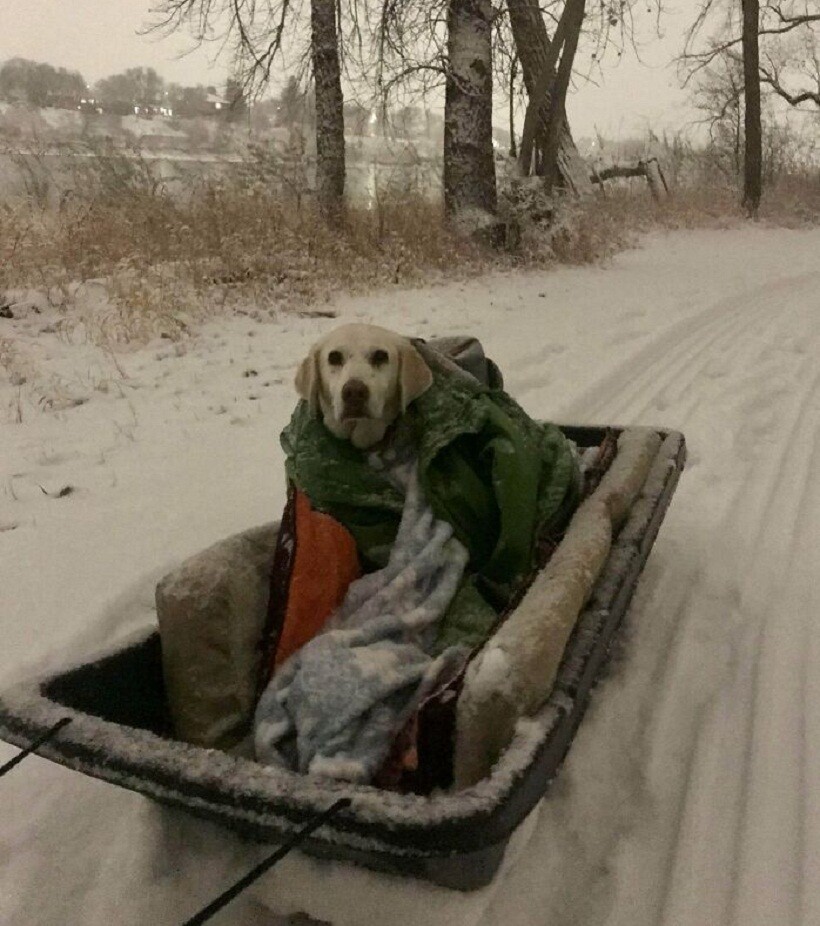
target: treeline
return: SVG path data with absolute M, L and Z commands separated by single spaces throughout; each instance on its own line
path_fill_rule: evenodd
M 19 58 L 11 60 L 0 66 L 0 100 L 37 108 L 53 107 L 92 113 L 160 115 L 188 118 L 216 116 L 232 121 L 245 117 L 252 109 L 254 126 L 259 129 L 300 127 L 306 134 L 315 131 L 316 105 L 312 88 L 303 86 L 295 75 L 290 75 L 279 94 L 248 104 L 244 90 L 237 79 L 228 79 L 221 93 L 213 84 L 188 86 L 166 81 L 153 68 L 137 67 L 99 80 L 92 87 L 80 72 Z M 442 116 L 420 106 L 404 105 L 389 109 L 369 106 L 354 100 L 344 101 L 343 112 L 346 135 L 357 136 L 384 134 L 404 138 L 440 138 L 443 132 Z
M 152 68 L 137 67 L 103 78 L 90 86 L 80 72 L 15 57 L 0 66 L 0 100 L 41 108 L 52 107 L 125 115 L 137 113 L 150 115 L 159 114 L 189 117 L 221 115 L 229 119 L 242 117 L 247 111 L 246 95 L 238 81 L 229 78 L 223 87 L 199 85 L 189 86 L 168 82 Z

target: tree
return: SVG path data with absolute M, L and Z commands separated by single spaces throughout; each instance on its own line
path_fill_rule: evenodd
M 762 84 L 780 99 L 797 109 L 820 110 L 820 13 L 813 19 L 807 14 L 803 17 L 792 18 L 791 22 L 797 23 L 789 33 L 778 38 L 776 42 L 765 41 L 759 69 Z
M 336 15 L 337 11 L 335 0 L 311 0 L 311 49 L 315 89 L 317 162 L 316 169 L 316 190 L 318 204 L 326 218 L 332 222 L 340 220 L 343 207 L 345 179 L 345 148 L 343 102 Z
M 694 99 L 696 108 L 702 113 L 700 122 L 708 127 L 710 164 L 733 183 L 742 176 L 744 136 L 743 114 L 744 77 L 742 60 L 738 54 L 728 54 L 719 59 L 710 67 L 703 71 L 697 86 Z
M 176 115 L 183 117 L 194 117 L 204 115 L 207 111 L 207 103 L 208 89 L 203 85 L 191 86 L 183 86 L 176 84 L 169 84 L 166 93 L 166 99 L 169 106 Z
M 164 79 L 152 68 L 136 67 L 102 79 L 95 86 L 95 95 L 103 104 L 113 107 L 117 105 L 140 106 L 146 107 L 158 105 L 163 98 L 164 88 Z
M 820 12 L 809 12 L 811 2 L 816 5 L 815 0 L 762 0 L 758 0 L 758 45 L 759 49 L 758 72 L 761 84 L 790 105 L 796 107 L 820 108 Z M 702 0 L 698 16 L 687 34 L 686 45 L 681 61 L 687 74 L 687 82 L 722 56 L 736 53 L 743 49 L 744 35 L 743 29 L 745 8 L 742 0 Z M 701 35 L 717 18 L 717 30 L 707 39 L 705 48 L 697 47 Z
M 398 108 L 391 116 L 390 121 L 392 127 L 394 131 L 399 137 L 410 138 L 422 133 L 423 113 L 417 106 L 406 105 Z
M 292 0 L 269 0 L 258 4 L 253 0 L 161 0 L 155 11 L 158 18 L 153 27 L 167 34 L 182 28 L 191 32 L 198 43 L 215 41 L 232 46 L 237 64 L 236 78 L 241 82 L 246 98 L 268 85 L 274 63 L 282 54 L 286 43 L 298 52 L 305 24 L 300 5 Z M 317 168 L 316 192 L 319 206 L 331 221 L 341 215 L 343 203 L 345 163 L 343 105 L 336 0 L 310 0 L 310 59 L 312 66 L 315 91 Z
M 701 114 L 699 122 L 708 128 L 709 139 L 705 154 L 704 166 L 732 184 L 743 182 L 745 154 L 744 99 L 744 75 L 742 55 L 731 49 L 698 74 L 693 103 Z M 788 122 L 782 119 L 782 108 L 778 114 L 775 95 L 765 93 L 761 98 L 762 163 L 762 185 L 763 189 L 794 168 L 796 159 L 800 160 L 801 137 Z
M 507 0 L 508 15 L 516 52 L 530 104 L 535 107 L 530 117 L 532 147 L 527 158 L 522 158 L 519 151 L 519 164 L 526 162 L 525 174 L 533 172 L 542 176 L 548 169 L 544 155 L 546 146 L 551 107 L 549 94 L 550 84 L 555 76 L 555 51 L 561 52 L 561 42 L 555 50 L 549 37 L 542 13 L 538 5 L 530 0 Z M 551 172 L 557 168 L 563 185 L 573 192 L 581 192 L 590 189 L 589 173 L 578 152 L 571 135 L 562 104 L 562 117 L 558 129 L 558 154 L 555 165 L 548 167 Z
M 358 101 L 353 100 L 345 102 L 343 109 L 344 117 L 345 131 L 348 136 L 363 136 L 369 133 L 371 110 Z
M 43 107 L 60 100 L 68 100 L 78 103 L 86 91 L 85 81 L 80 73 L 20 58 L 14 58 L 4 63 L 0 70 L 0 99 L 12 102 L 23 102 L 35 107 Z
M 492 61 L 491 32 L 493 9 L 490 0 L 450 0 L 447 15 L 447 71 L 445 91 L 444 158 L 444 198 L 446 211 L 452 215 L 472 209 L 494 215 L 497 206 L 495 167 L 492 140 Z
M 297 123 L 302 122 L 308 108 L 308 102 L 307 95 L 301 86 L 298 78 L 294 75 L 290 75 L 288 81 L 278 97 L 277 104 L 276 126 L 290 127 Z
M 573 141 L 566 118 L 564 98 L 572 76 L 575 54 L 582 36 L 592 48 L 590 56 L 592 66 L 603 73 L 603 62 L 610 49 L 620 58 L 627 44 L 634 43 L 634 26 L 643 10 L 660 18 L 662 0 L 601 0 L 597 3 L 583 4 L 570 0 L 506 0 L 510 31 L 528 98 L 529 126 L 525 126 L 528 152 L 524 158 L 518 153 L 519 164 L 523 172 L 544 176 L 547 187 L 557 183 L 572 192 L 581 193 L 591 189 L 589 170 L 581 158 Z M 554 34 L 550 39 L 545 16 L 555 24 Z M 511 78 L 510 94 L 512 99 L 515 80 Z M 550 130 L 551 112 L 556 118 Z M 558 97 L 553 108 L 553 90 Z
M 745 105 L 744 110 L 744 120 L 745 140 L 743 205 L 750 217 L 756 217 L 759 209 L 762 183 L 762 141 L 758 35 L 759 25 L 759 0 L 741 0 L 743 13 L 742 42 Z
M 540 71 L 533 85 L 524 125 L 519 162 L 522 172 L 526 177 L 531 171 L 537 133 L 541 138 L 540 174 L 544 176 L 548 190 L 560 180 L 558 154 L 562 135 L 567 129 L 565 102 L 579 37 L 585 16 L 585 0 L 567 0 L 546 55 L 540 63 Z
M 248 114 L 248 107 L 245 90 L 239 80 L 235 78 L 229 78 L 226 82 L 225 95 L 225 99 L 227 103 L 227 110 L 225 114 L 228 121 L 239 121 Z
M 682 62 L 687 71 L 687 81 L 709 70 L 718 60 L 730 60 L 740 52 L 744 78 L 744 167 L 743 206 L 751 217 L 757 216 L 762 190 L 763 154 L 761 108 L 761 84 L 768 87 L 779 97 L 795 107 L 805 103 L 820 105 L 820 56 L 817 51 L 816 36 L 820 21 L 820 12 L 809 12 L 809 0 L 765 0 L 761 6 L 760 0 L 703 0 L 696 19 L 688 32 Z M 800 63 L 783 56 L 784 35 L 789 40 L 796 36 L 801 36 L 806 57 L 803 62 L 805 75 L 814 74 L 818 94 L 809 87 L 796 91 L 790 83 L 796 73 L 801 71 Z M 706 48 L 696 48 L 701 35 L 718 16 L 718 31 L 707 40 Z

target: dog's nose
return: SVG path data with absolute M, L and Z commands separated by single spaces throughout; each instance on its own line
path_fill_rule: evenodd
M 369 399 L 369 387 L 362 381 L 358 379 L 351 379 L 346 382 L 342 389 L 341 397 L 344 403 L 349 405 L 362 406 Z

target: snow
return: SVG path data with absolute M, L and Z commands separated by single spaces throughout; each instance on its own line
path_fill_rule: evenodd
M 335 299 L 338 320 L 284 315 L 267 324 L 241 317 L 208 324 L 185 343 L 161 341 L 130 351 L 100 349 L 58 326 L 53 310 L 16 307 L 14 320 L 0 319 L 0 355 L 15 375 L 0 373 L 0 685 L 28 675 L 33 664 L 48 665 L 109 646 L 152 620 L 154 582 L 180 560 L 229 534 L 278 517 L 285 499 L 278 434 L 293 407 L 292 376 L 296 363 L 319 334 L 340 321 L 369 321 L 423 336 L 473 332 L 505 372 L 509 391 L 534 415 L 560 421 L 669 426 L 687 434 L 689 463 L 642 578 L 608 676 L 598 688 L 561 774 L 493 885 L 468 899 L 437 888 L 293 856 L 213 921 L 238 926 L 274 922 L 262 902 L 286 913 L 300 908 L 345 923 L 606 924 L 610 926 L 810 926 L 820 917 L 820 688 L 818 552 L 820 548 L 820 232 L 751 228 L 654 237 L 603 267 L 495 275 L 444 286 Z M 35 757 L 0 781 L 0 922 L 23 926 L 180 923 L 267 853 L 211 826 Z M 0 743 L 0 763 L 16 752 Z
M 473 684 L 478 688 L 489 691 L 495 691 L 503 687 L 505 682 L 509 680 L 512 667 L 509 659 L 503 648 L 490 644 L 481 654 L 481 658 L 477 662 Z

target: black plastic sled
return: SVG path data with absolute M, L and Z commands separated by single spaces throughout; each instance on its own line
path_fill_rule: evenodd
M 488 777 L 466 790 L 423 797 L 306 776 L 265 766 L 220 751 L 196 747 L 173 739 L 164 695 L 159 634 L 154 632 L 114 653 L 46 678 L 20 685 L 0 695 L 0 738 L 22 748 L 31 747 L 65 717 L 72 720 L 38 747 L 38 754 L 62 765 L 223 824 L 251 840 L 278 844 L 343 796 L 352 802 L 314 833 L 302 848 L 314 856 L 348 861 L 376 870 L 424 879 L 456 890 L 469 891 L 485 886 L 497 871 L 510 836 L 545 795 L 571 744 L 615 634 L 625 614 L 685 463 L 685 441 L 679 432 L 659 431 L 661 442 L 648 477 L 613 545 L 590 599 L 575 623 L 553 691 L 545 705 L 519 729 Z M 564 432 L 582 448 L 598 446 L 606 434 L 605 428 L 565 427 Z

